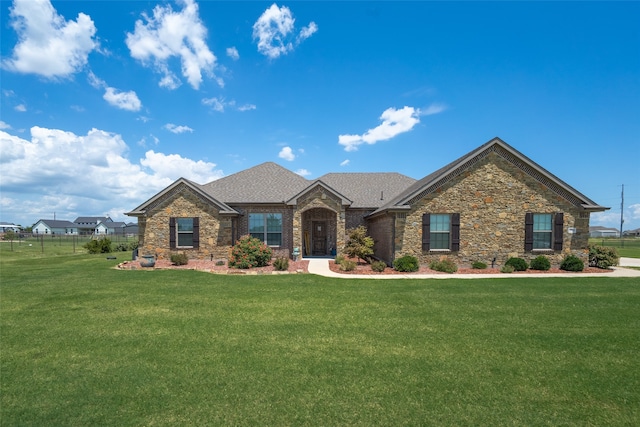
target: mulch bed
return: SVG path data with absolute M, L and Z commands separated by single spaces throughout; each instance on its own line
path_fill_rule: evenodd
M 225 265 L 216 265 L 218 261 L 196 260 L 189 260 L 188 264 L 179 266 L 174 265 L 170 260 L 165 260 L 161 259 L 156 261 L 154 267 L 142 267 L 139 261 L 126 261 L 118 265 L 118 269 L 135 270 L 139 269 L 142 270 L 177 269 L 186 270 L 195 270 L 221 274 L 288 274 L 308 273 L 308 260 L 298 261 L 289 260 L 289 267 L 286 272 L 276 271 L 274 267 L 270 265 L 264 267 L 247 269 L 233 269 L 228 267 L 225 261 Z
M 349 271 L 344 271 L 340 270 L 340 266 L 330 259 L 329 266 L 331 271 L 342 274 L 375 275 L 406 275 L 429 274 L 441 274 L 445 275 L 450 274 L 458 275 L 467 274 L 501 274 L 500 269 L 498 268 L 476 269 L 459 267 L 455 273 L 446 273 L 433 270 L 423 265 L 420 266 L 418 271 L 409 273 L 396 271 L 392 268 L 388 267 L 382 272 L 376 272 L 371 269 L 371 265 L 362 262 L 358 262 L 355 270 Z M 509 273 L 501 273 L 506 276 L 510 275 L 544 274 L 559 273 L 563 274 L 574 273 L 556 268 L 552 268 L 546 271 L 535 270 L 531 270 Z M 613 271 L 611 270 L 601 269 L 593 267 L 586 267 L 581 273 L 605 273 Z

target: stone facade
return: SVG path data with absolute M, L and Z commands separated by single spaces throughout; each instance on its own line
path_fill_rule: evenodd
M 328 229 L 327 253 L 332 248 L 339 250 L 344 247 L 345 241 L 345 210 L 339 198 L 320 187 L 318 187 L 298 199 L 297 205 L 294 209 L 293 220 L 293 246 L 299 248 L 302 254 L 307 240 L 311 244 L 310 240 L 312 235 L 311 228 L 313 220 L 326 220 Z M 304 235 L 309 236 L 306 240 Z
M 529 261 L 540 254 L 548 256 L 552 263 L 559 264 L 566 255 L 573 254 L 586 261 L 588 256 L 587 249 L 589 215 L 505 159 L 492 153 L 464 172 L 414 203 L 406 217 L 396 221 L 395 234 L 395 258 L 409 254 L 417 257 L 423 264 L 445 256 L 450 257 L 460 265 L 468 265 L 475 261 L 490 263 L 495 257 L 497 265 L 501 265 L 510 257 L 520 257 Z M 563 244 L 561 252 L 551 250 L 524 252 L 525 225 L 526 212 L 543 213 L 564 213 Z M 460 249 L 457 253 L 442 250 L 422 252 L 422 217 L 423 213 L 460 213 Z
M 155 255 L 158 259 L 168 259 L 172 253 L 186 253 L 189 258 L 202 259 L 213 257 L 215 259 L 226 259 L 233 240 L 233 222 L 231 217 L 221 215 L 213 206 L 186 186 L 182 186 L 175 189 L 170 196 L 162 198 L 148 211 L 146 216 L 139 219 L 139 253 Z M 198 249 L 171 249 L 169 245 L 169 223 L 171 217 L 199 217 L 200 243 Z

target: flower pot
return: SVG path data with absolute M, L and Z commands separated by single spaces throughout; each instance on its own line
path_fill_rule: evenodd
M 155 263 L 155 256 L 153 255 L 142 255 L 140 258 L 140 263 L 141 267 L 154 267 Z

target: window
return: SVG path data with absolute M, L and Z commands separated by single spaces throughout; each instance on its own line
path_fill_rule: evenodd
M 257 238 L 270 246 L 282 246 L 282 213 L 249 213 L 249 234 L 253 237 Z
M 423 215 L 422 230 L 422 251 L 441 250 L 459 251 L 460 239 L 460 214 L 456 213 L 450 214 L 433 214 L 427 213 Z
M 199 248 L 199 217 L 192 217 L 176 218 L 172 217 L 170 220 L 170 230 L 169 237 L 171 249 L 184 248 Z
M 562 250 L 563 242 L 563 236 L 564 220 L 563 213 L 527 213 L 525 216 L 525 251 L 544 250 Z

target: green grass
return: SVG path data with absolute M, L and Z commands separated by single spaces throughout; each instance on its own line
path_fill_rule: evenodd
M 336 280 L 309 275 L 265 276 L 223 276 L 191 271 L 118 271 L 111 268 L 117 262 L 103 256 L 9 257 L 0 257 L 0 417 L 1 425 L 368 425 L 639 425 L 640 417 L 640 287 L 637 279 L 573 278 L 474 280 Z
M 620 257 L 640 258 L 640 238 L 627 238 L 623 239 L 603 238 L 589 238 L 589 244 L 594 245 L 607 246 L 611 247 L 615 247 Z

